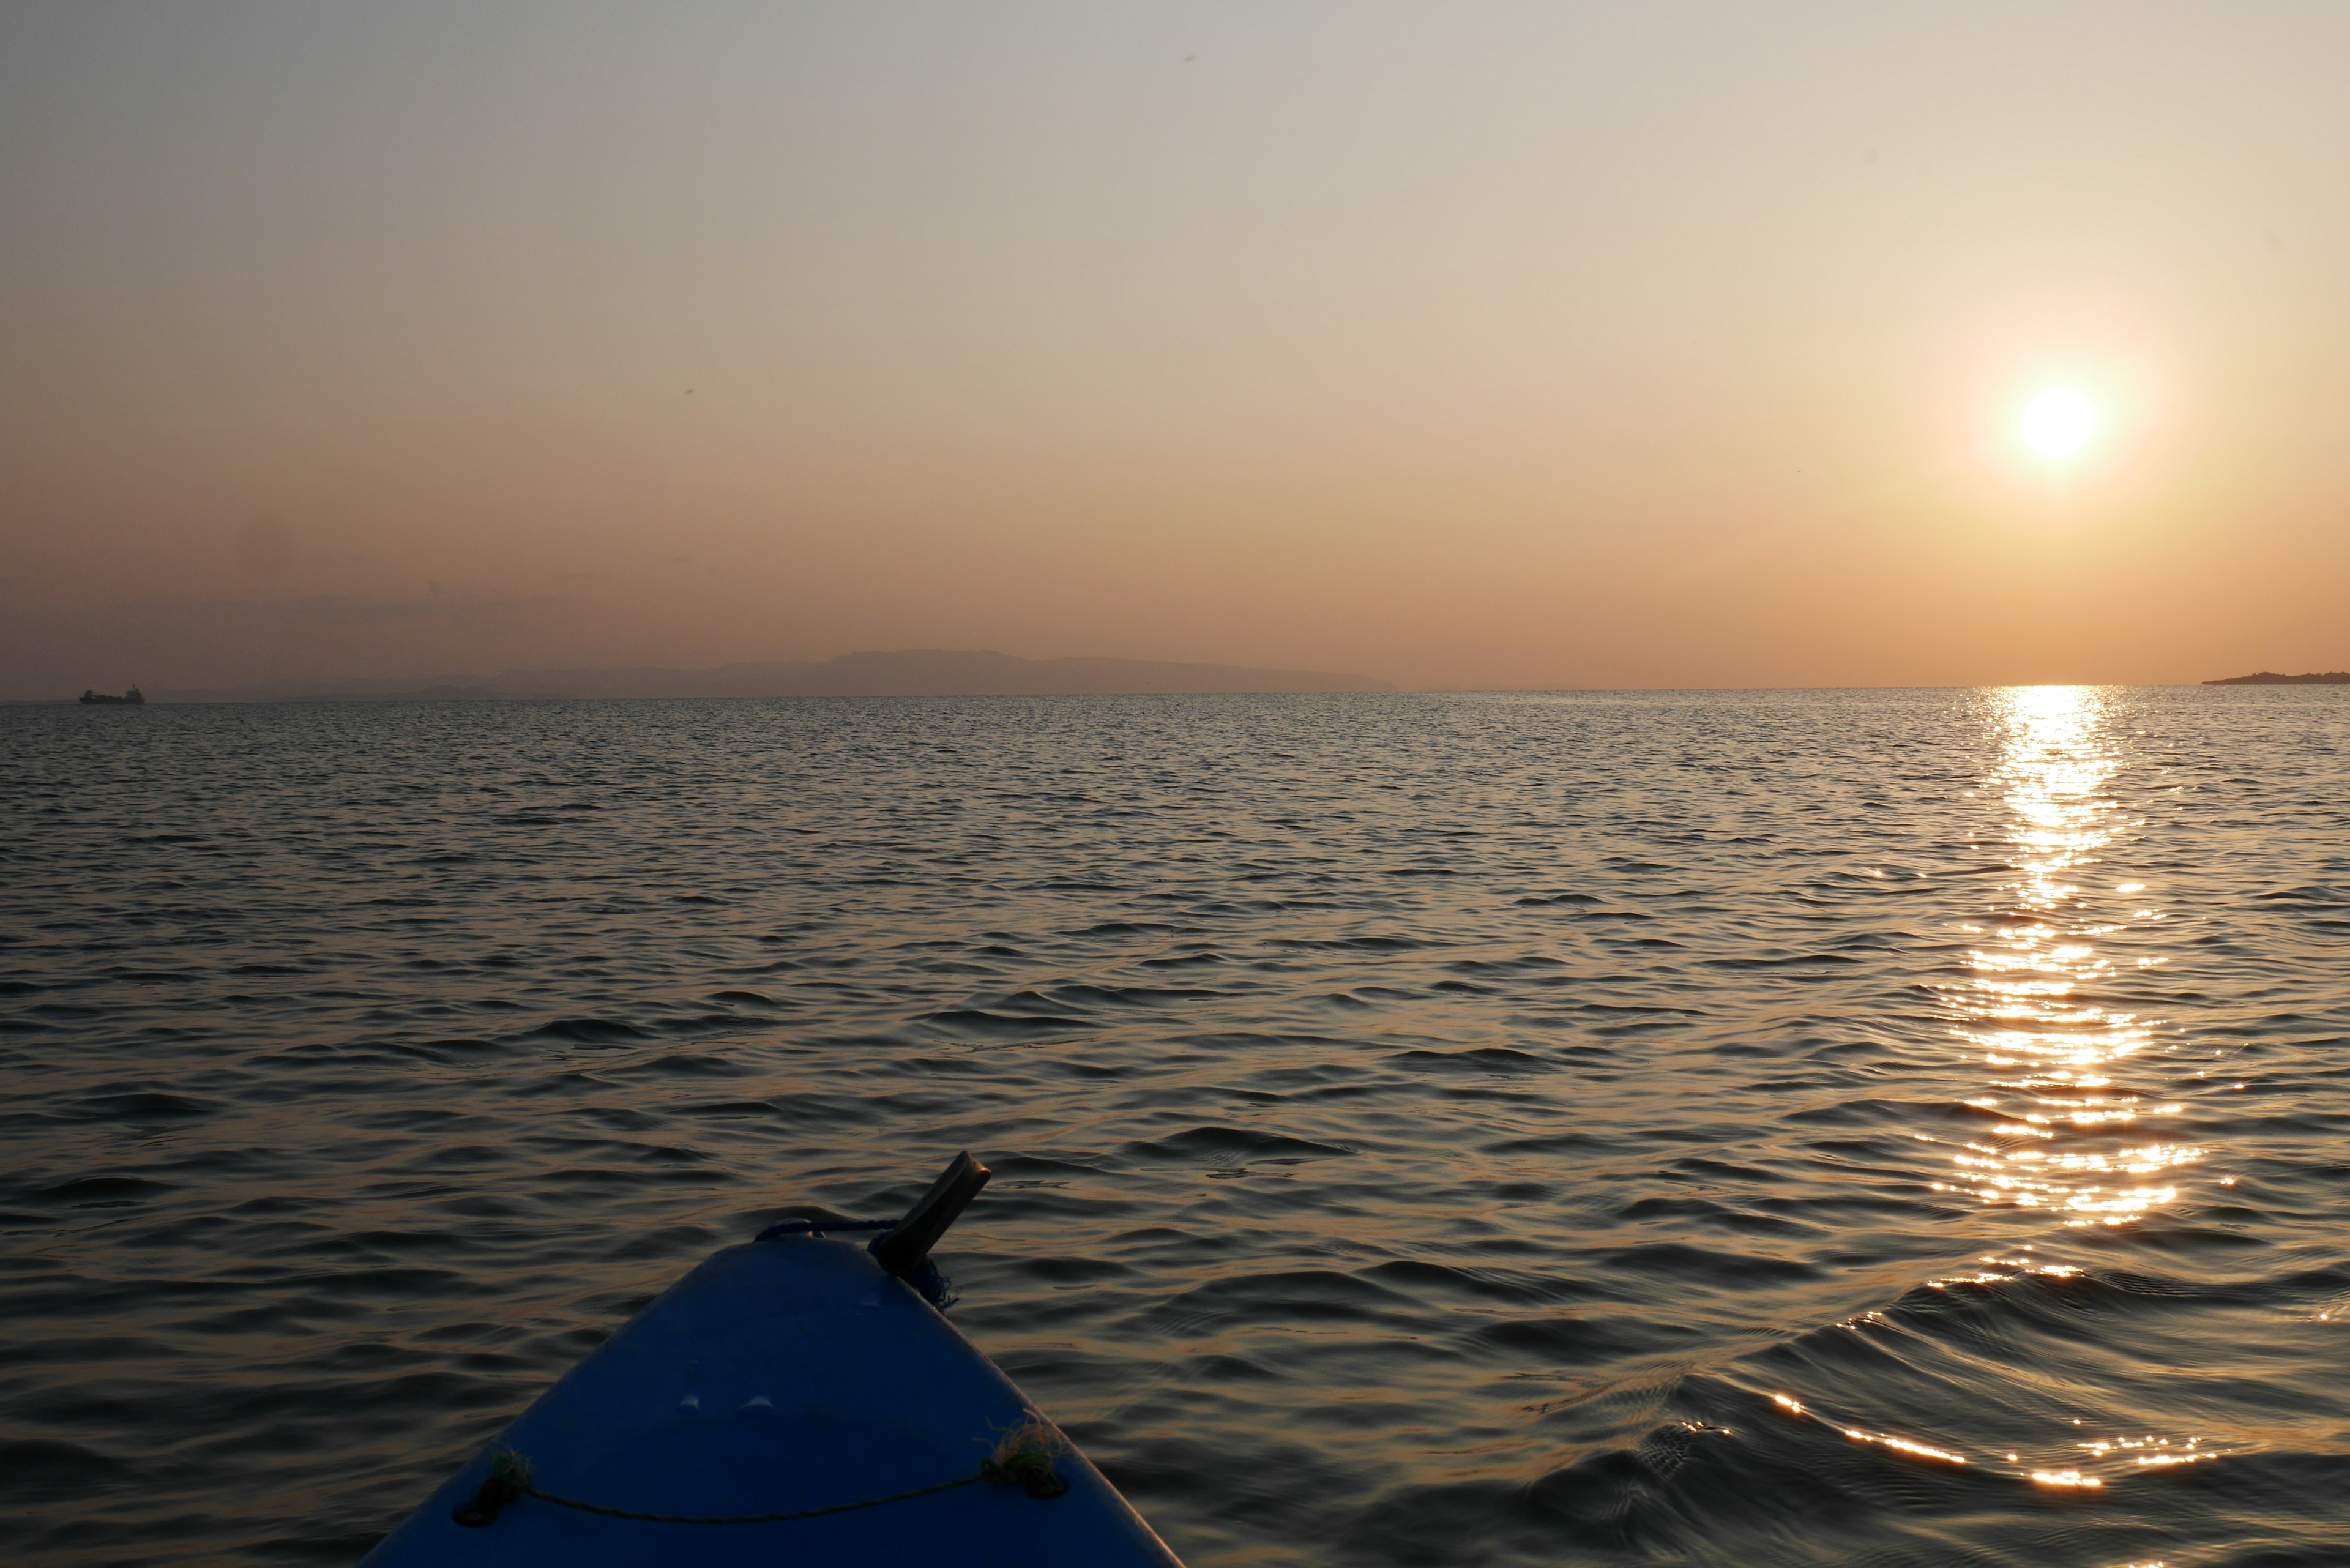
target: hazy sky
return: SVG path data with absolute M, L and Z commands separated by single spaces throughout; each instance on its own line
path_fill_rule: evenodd
M 2350 663 L 2350 5 L 947 5 L 15 4 L 0 8 L 0 697 L 287 678 L 429 676 L 553 664 L 705 663 L 930 645 L 1348 669 L 1416 685 L 1690 685 L 2149 681 Z M 2048 460 L 2016 434 L 2028 398 L 2060 384 L 2089 397 L 2100 425 L 2074 458 Z

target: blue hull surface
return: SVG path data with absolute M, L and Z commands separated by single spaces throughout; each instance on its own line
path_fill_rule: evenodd
M 1175 1557 L 1093 1466 L 1069 1448 L 1054 1463 L 1064 1494 L 1043 1498 L 1007 1478 L 978 1479 L 1004 1437 L 1041 1421 L 1019 1390 L 919 1295 L 854 1243 L 802 1235 L 735 1246 L 712 1255 L 563 1378 L 370 1553 L 367 1568 L 551 1565 L 924 1564 L 1180 1568 Z M 490 1522 L 468 1527 L 454 1517 L 479 1499 L 502 1451 L 527 1463 L 526 1490 L 500 1501 Z M 933 1488 L 928 1494 L 801 1518 L 752 1522 L 702 1522 L 840 1508 Z M 583 1511 L 549 1499 L 692 1522 L 660 1522 Z

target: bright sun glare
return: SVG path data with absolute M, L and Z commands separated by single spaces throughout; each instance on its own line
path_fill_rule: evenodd
M 2084 394 L 2068 387 L 2045 390 L 2033 401 L 2022 415 L 2022 432 L 2029 444 L 2052 458 L 2067 456 L 2082 448 L 2095 430 L 2097 422 L 2096 410 Z

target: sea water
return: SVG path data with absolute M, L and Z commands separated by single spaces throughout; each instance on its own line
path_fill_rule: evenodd
M 2042 689 L 1985 691 L 0 709 L 0 1532 L 11 1563 L 348 1563 L 558 1375 L 704 1253 L 793 1211 L 887 1217 L 965 1147 L 997 1177 L 941 1248 L 962 1329 L 1058 1419 L 1191 1563 L 2235 1564 L 2350 1562 L 2350 691 Z

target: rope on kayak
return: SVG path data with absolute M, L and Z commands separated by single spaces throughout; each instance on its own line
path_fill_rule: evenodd
M 517 1494 L 585 1513 L 629 1521 L 663 1524 L 719 1525 L 780 1523 L 853 1511 L 920 1498 L 974 1484 L 983 1478 L 975 1475 L 889 1496 L 818 1508 L 764 1514 L 724 1516 L 681 1516 L 623 1510 L 567 1498 L 525 1484 Z
M 685 1516 L 626 1510 L 565 1497 L 532 1485 L 529 1459 L 507 1449 L 495 1452 L 478 1494 L 453 1511 L 452 1520 L 463 1527 L 482 1528 L 494 1523 L 502 1508 L 525 1497 L 588 1514 L 640 1522 L 689 1525 L 735 1525 L 781 1523 L 840 1514 L 919 1499 L 983 1482 L 1023 1486 L 1032 1499 L 1049 1500 L 1066 1494 L 1070 1484 L 1057 1473 L 1054 1464 L 1065 1444 L 1059 1434 L 1038 1417 L 1007 1433 L 974 1474 L 907 1491 L 822 1507 L 758 1514 L 719 1516 Z
M 830 1231 L 866 1231 L 891 1230 L 901 1222 L 895 1220 L 785 1220 L 770 1224 L 756 1234 L 754 1240 L 764 1241 L 792 1235 L 821 1236 Z
M 794 1236 L 818 1238 L 834 1231 L 894 1231 L 905 1222 L 901 1220 L 788 1220 L 772 1223 L 757 1233 L 754 1240 L 764 1242 Z M 958 1300 L 951 1282 L 938 1268 L 934 1261 L 925 1255 L 903 1277 L 906 1282 L 942 1313 Z

